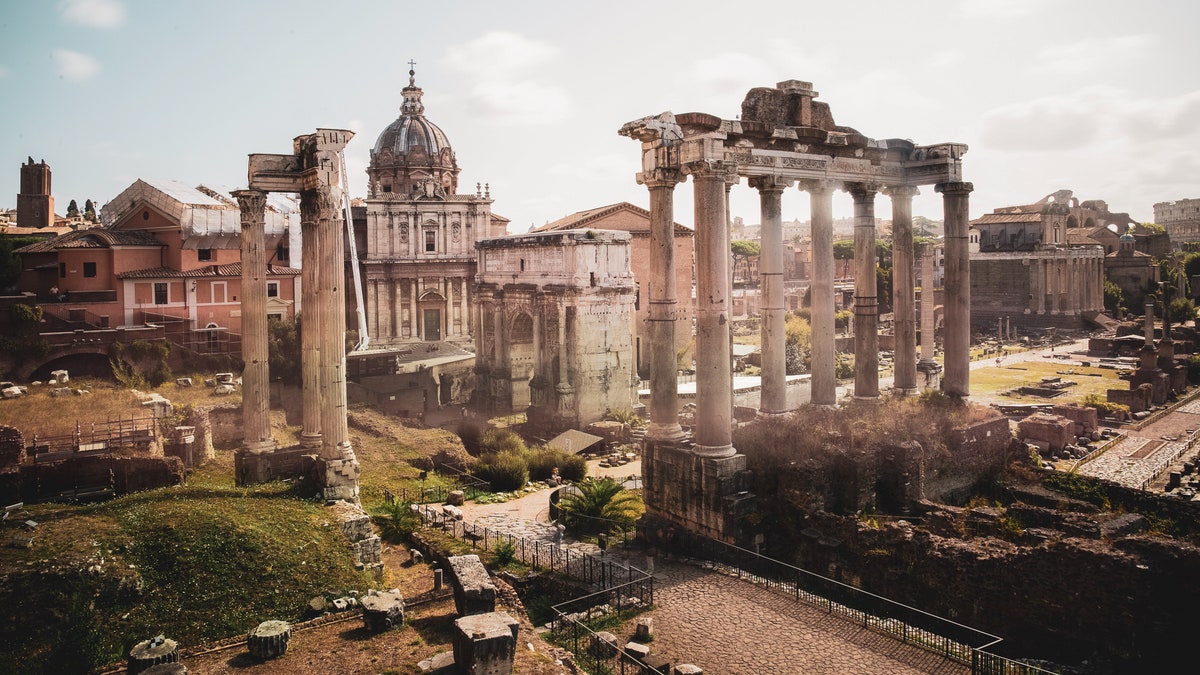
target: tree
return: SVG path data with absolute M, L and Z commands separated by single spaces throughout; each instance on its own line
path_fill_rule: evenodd
M 90 222 L 96 222 L 98 220 L 94 204 L 89 198 L 85 202 L 84 219 Z
M 1189 298 L 1178 297 L 1171 299 L 1167 307 L 1167 315 L 1172 323 L 1180 325 L 1196 318 L 1197 314 L 1197 309 L 1193 301 Z
M 1105 280 L 1104 285 L 1104 303 L 1105 309 L 1114 314 L 1118 314 L 1126 309 L 1124 294 L 1120 286 L 1110 281 Z
M 787 375 L 801 374 L 808 371 L 811 358 L 811 326 L 808 320 L 797 313 L 792 313 L 787 315 L 785 322 L 785 366 Z
M 851 239 L 842 239 L 833 242 L 833 257 L 837 260 L 849 260 L 854 258 L 854 241 Z
M 69 218 L 76 218 L 80 216 L 79 209 L 75 199 L 71 199 L 67 208 L 66 215 Z
M 288 384 L 299 384 L 301 379 L 301 353 L 299 317 L 294 321 L 284 321 L 270 316 L 268 320 L 268 357 L 269 369 L 272 374 Z
M 566 494 L 560 503 L 564 524 L 574 532 L 591 533 L 610 532 L 632 528 L 645 509 L 641 497 L 636 493 L 626 489 L 613 478 L 606 477 L 597 479 L 589 478 L 576 484 L 577 492 Z
M 731 250 L 736 270 L 737 260 L 744 260 L 746 273 L 742 280 L 746 281 L 751 281 L 751 260 L 759 256 L 761 252 L 761 247 L 758 242 L 746 240 L 736 240 L 731 242 Z

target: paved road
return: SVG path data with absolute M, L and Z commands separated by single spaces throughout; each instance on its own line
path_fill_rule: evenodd
M 655 609 L 646 615 L 654 618 L 653 652 L 669 658 L 675 664 L 692 663 L 713 674 L 752 675 L 783 673 L 840 674 L 844 673 L 935 674 L 957 675 L 970 669 L 807 604 L 801 603 L 778 591 L 770 590 L 696 565 L 659 559 L 655 565 Z M 541 490 L 514 501 L 490 505 L 467 504 L 463 508 L 465 518 L 497 531 L 552 542 L 555 530 L 546 520 L 549 490 Z M 608 470 L 621 478 L 639 469 L 632 464 Z M 569 547 L 597 552 L 593 545 L 566 541 Z M 605 473 L 592 463 L 589 475 Z

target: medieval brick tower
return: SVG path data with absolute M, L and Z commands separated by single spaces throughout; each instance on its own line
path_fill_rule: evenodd
M 20 190 L 17 199 L 18 216 L 17 223 L 20 227 L 44 228 L 54 224 L 54 201 L 51 191 L 51 170 L 44 160 L 35 164 L 31 156 L 26 164 L 21 165 Z

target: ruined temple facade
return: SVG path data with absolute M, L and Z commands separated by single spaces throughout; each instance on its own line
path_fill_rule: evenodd
M 630 264 L 630 236 L 628 232 L 580 229 L 528 234 L 477 242 L 478 260 L 476 323 L 480 328 L 476 335 L 477 400 L 494 411 L 507 413 L 525 410 L 530 427 L 545 433 L 579 427 L 600 420 L 608 410 L 633 409 L 636 399 L 633 329 L 634 282 Z
M 367 326 L 373 347 L 391 347 L 443 340 L 469 347 L 472 341 L 472 286 L 476 262 L 474 245 L 479 240 L 506 234 L 507 220 L 492 213 L 490 193 L 477 186 L 473 193 L 459 194 L 458 181 L 461 170 L 445 133 L 425 117 L 421 89 L 415 85 L 414 71 L 409 71 L 409 85 L 402 90 L 401 115 L 380 134 L 370 154 L 368 197 L 366 201 L 366 230 L 365 255 L 361 261 Z
M 878 400 L 878 294 L 875 271 L 875 199 L 880 192 L 890 198 L 894 238 L 895 390 L 903 394 L 917 393 L 912 200 L 920 186 L 931 186 L 943 196 L 945 231 L 945 373 L 940 385 L 950 396 L 969 396 L 970 284 L 968 204 L 973 185 L 962 180 L 963 143 L 918 146 L 905 139 L 874 140 L 849 127 L 838 125 L 809 82 L 787 80 L 771 88 L 753 88 L 745 97 L 738 120 L 725 120 L 707 113 L 663 113 L 628 122 L 618 132 L 641 143 L 641 169 L 635 178 L 650 191 L 651 245 L 656 254 L 648 285 L 651 330 L 649 426 L 643 463 L 648 517 L 720 539 L 739 540 L 747 507 L 745 457 L 732 446 L 731 309 L 728 192 L 744 178 L 759 194 L 761 206 L 762 374 L 760 416 L 766 419 L 787 414 L 785 367 L 785 301 L 781 194 L 794 185 L 810 194 L 812 209 L 812 403 L 836 405 L 832 198 L 841 189 L 854 199 L 855 284 L 854 295 L 855 370 L 854 397 Z M 674 187 L 692 177 L 695 221 L 697 406 L 695 435 L 687 438 L 678 421 L 675 337 L 678 296 L 671 242 Z
M 972 284 L 972 319 L 979 326 L 992 326 L 996 320 L 1009 320 L 1026 327 L 1083 328 L 1104 311 L 1104 285 L 1109 258 L 1118 258 L 1122 278 L 1128 277 L 1132 269 L 1150 257 L 1144 254 L 1130 256 L 1129 241 L 1118 241 L 1134 222 L 1126 213 L 1111 213 L 1103 200 L 1078 201 L 1070 190 L 1059 190 L 1032 204 L 999 208 L 973 221 L 972 228 L 977 233 L 978 247 L 971 252 Z

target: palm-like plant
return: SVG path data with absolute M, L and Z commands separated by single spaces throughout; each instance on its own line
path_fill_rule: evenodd
M 644 511 L 644 505 L 640 495 L 625 488 L 615 479 L 605 477 L 598 479 L 589 478 L 575 485 L 576 491 L 565 494 L 560 506 L 563 512 L 564 524 L 574 532 L 592 533 L 607 532 L 631 528 Z

